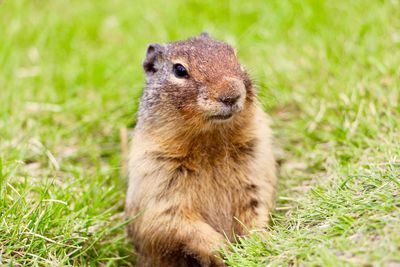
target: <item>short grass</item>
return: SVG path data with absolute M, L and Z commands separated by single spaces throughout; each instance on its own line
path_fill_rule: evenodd
M 121 174 L 119 128 L 134 126 L 137 101 L 143 86 L 141 63 L 147 43 L 183 39 L 207 29 L 214 37 L 225 40 L 236 46 L 240 57 L 258 83 L 261 101 L 273 119 L 276 142 L 282 149 L 279 194 L 270 232 L 266 237 L 256 233 L 225 253 L 227 262 L 234 266 L 400 266 L 400 0 L 378 1 L 313 1 L 129 1 L 3 0 L 0 6 L 0 265 L 17 266 L 111 266 L 132 265 L 132 247 L 125 242 L 122 215 L 127 180 Z

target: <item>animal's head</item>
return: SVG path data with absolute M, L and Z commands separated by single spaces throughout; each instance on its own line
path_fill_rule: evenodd
M 222 123 L 232 121 L 247 108 L 254 98 L 254 94 L 251 82 L 248 75 L 239 62 L 234 49 L 226 43 L 213 39 L 203 32 L 200 36 L 183 41 L 169 43 L 165 45 L 155 44 L 150 44 L 147 50 L 146 58 L 143 65 L 146 76 L 147 86 L 146 90 L 152 91 L 144 93 L 150 98 L 156 94 L 157 100 L 174 110 L 188 120 L 195 120 L 207 123 Z

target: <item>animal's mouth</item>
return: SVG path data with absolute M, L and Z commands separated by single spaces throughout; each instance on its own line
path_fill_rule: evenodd
M 209 119 L 213 121 L 222 121 L 229 120 L 233 115 L 231 112 L 230 114 L 226 114 L 216 115 L 209 116 Z

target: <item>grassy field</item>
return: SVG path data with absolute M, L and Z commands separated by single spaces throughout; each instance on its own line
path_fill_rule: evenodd
M 279 193 L 269 236 L 254 235 L 225 253 L 227 263 L 231 266 L 400 266 L 400 1 L 343 1 L 167 1 L 127 1 L 5 0 L 0 2 L 0 265 L 15 266 L 111 266 L 132 265 L 132 247 L 125 242 L 123 218 L 126 178 L 121 175 L 120 127 L 134 127 L 138 99 L 144 86 L 141 65 L 147 43 L 183 39 L 206 30 L 213 36 L 235 45 L 241 59 L 257 82 L 265 110 L 271 115 L 277 144 L 282 148 Z

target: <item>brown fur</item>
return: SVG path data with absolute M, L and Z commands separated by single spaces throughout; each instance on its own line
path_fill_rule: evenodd
M 255 95 L 252 83 L 238 61 L 234 51 L 230 46 L 203 35 L 189 40 L 167 44 L 166 46 L 154 45 L 149 47 L 144 66 L 147 76 L 147 84 L 141 100 L 138 123 L 132 141 L 129 162 L 129 186 L 127 195 L 126 212 L 128 217 L 140 215 L 127 226 L 128 235 L 135 245 L 139 256 L 140 266 L 180 267 L 193 266 L 224 266 L 217 251 L 229 240 L 234 241 L 236 235 L 246 235 L 248 229 L 264 228 L 267 224 L 270 212 L 273 207 L 276 181 L 275 166 L 271 145 L 271 133 L 267 117 L 260 107 Z M 238 93 L 243 97 L 242 104 L 238 103 L 232 118 L 222 122 L 209 121 L 210 115 L 220 114 L 226 108 L 217 101 L 218 97 Z M 177 62 L 188 68 L 189 78 L 183 79 L 175 78 L 171 67 Z

